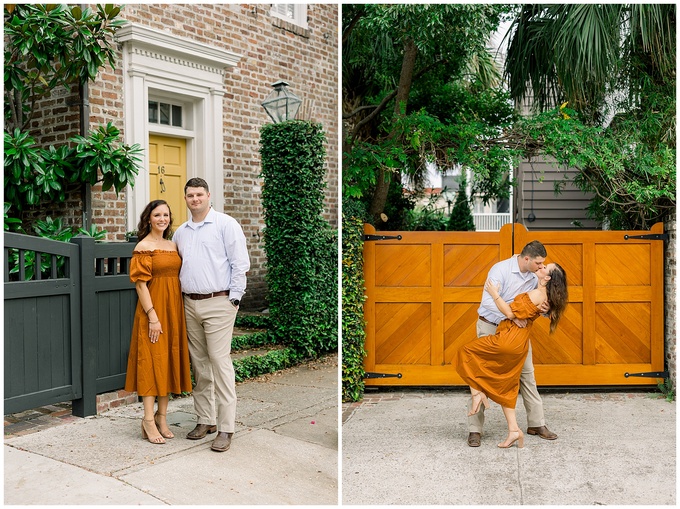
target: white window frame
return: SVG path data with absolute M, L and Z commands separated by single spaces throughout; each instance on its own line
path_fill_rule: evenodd
M 148 120 L 148 109 L 147 112 L 147 121 L 151 130 L 152 126 L 166 128 L 176 131 L 178 130 L 183 131 L 188 129 L 188 125 L 191 121 L 186 117 L 190 116 L 191 111 L 191 106 L 189 106 L 184 102 L 180 100 L 175 96 L 171 97 L 156 96 L 152 94 L 149 94 L 147 104 L 150 102 L 154 102 L 158 103 L 158 121 L 154 123 Z M 173 117 L 172 110 L 173 107 L 177 107 L 181 108 L 182 116 L 182 125 L 178 126 L 172 125 L 172 119 L 170 124 L 162 124 L 160 120 L 160 103 L 168 104 L 171 109 L 171 118 Z
M 224 138 L 223 99 L 225 94 L 224 79 L 228 70 L 236 66 L 241 59 L 239 55 L 167 33 L 129 22 L 119 29 L 115 40 L 123 45 L 124 133 L 125 144 L 139 144 L 143 150 L 139 173 L 132 188 L 127 189 L 127 230 L 133 230 L 139 216 L 150 199 L 147 158 L 149 134 L 162 134 L 178 136 L 187 140 L 187 175 L 204 178 L 210 187 L 212 206 L 222 212 L 224 208 L 223 142 Z M 170 102 L 183 105 L 184 128 L 148 123 L 148 98 L 154 100 L 167 98 Z
M 308 29 L 307 16 L 307 10 L 308 4 L 293 4 L 277 3 L 273 4 L 270 12 L 272 16 L 279 18 L 294 24 L 304 29 Z M 289 7 L 293 7 L 293 17 L 288 16 L 286 12 Z

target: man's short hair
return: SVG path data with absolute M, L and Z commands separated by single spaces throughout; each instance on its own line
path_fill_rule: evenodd
M 192 187 L 200 187 L 204 188 L 208 193 L 209 191 L 209 187 L 207 183 L 204 179 L 198 177 L 194 177 L 194 178 L 189 179 L 184 187 L 184 192 L 186 195 L 187 188 Z
M 535 240 L 525 245 L 520 254 L 521 257 L 527 256 L 530 258 L 544 257 L 543 258 L 547 257 L 547 253 L 546 249 L 542 243 L 536 240 Z

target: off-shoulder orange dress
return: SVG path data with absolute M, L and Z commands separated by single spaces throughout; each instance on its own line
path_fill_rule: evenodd
M 163 332 L 156 343 L 151 343 L 148 333 L 149 320 L 139 301 L 136 308 L 127 367 L 125 391 L 137 391 L 139 396 L 166 396 L 171 393 L 178 394 L 192 391 L 188 345 L 184 308 L 179 279 L 181 259 L 176 251 L 162 250 L 133 252 L 130 268 L 130 280 L 134 283 L 146 280 L 154 308 L 161 323 Z
M 472 388 L 482 391 L 492 400 L 505 407 L 515 408 L 519 388 L 521 371 L 527 355 L 529 346 L 529 336 L 534 320 L 540 316 L 540 311 L 533 303 L 527 293 L 522 293 L 509 305 L 517 318 L 529 320 L 525 328 L 518 327 L 513 321 L 506 319 L 500 323 L 495 334 L 478 338 L 469 342 L 458 350 L 455 361 L 456 371 Z

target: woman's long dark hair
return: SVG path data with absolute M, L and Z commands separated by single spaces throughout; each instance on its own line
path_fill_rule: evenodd
M 550 320 L 550 333 L 553 333 L 568 304 L 567 278 L 566 273 L 560 265 L 555 264 L 555 267 L 549 274 L 551 278 L 548 282 L 546 288 L 548 301 L 550 305 L 550 309 L 548 313 Z
M 145 208 L 140 217 L 140 220 L 137 228 L 138 230 L 138 242 L 141 242 L 144 238 L 150 234 L 151 230 L 150 217 L 154 209 L 161 205 L 166 205 L 170 213 L 170 219 L 167 227 L 163 233 L 163 238 L 166 239 L 172 234 L 171 230 L 173 219 L 171 210 L 167 202 L 163 200 L 152 200 Z

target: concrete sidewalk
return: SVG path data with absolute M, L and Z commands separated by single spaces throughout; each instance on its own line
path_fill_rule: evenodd
M 343 404 L 342 451 L 342 503 L 369 505 L 481 505 L 676 505 L 676 405 L 647 392 L 577 393 L 542 391 L 547 426 L 559 436 L 554 442 L 526 435 L 524 448 L 498 449 L 497 444 L 505 438 L 507 428 L 500 406 L 492 402 L 487 412 L 481 447 L 471 448 L 466 444 L 467 432 L 466 404 L 470 393 L 461 389 L 382 389 L 376 392 L 368 390 L 363 403 Z M 520 397 L 517 407 L 518 421 L 526 432 L 526 414 Z
M 163 445 L 155 445 L 141 439 L 141 402 L 87 418 L 69 418 L 66 423 L 23 436 L 5 436 L 4 455 L 4 504 L 9 505 L 45 504 L 130 505 L 146 504 L 191 505 L 299 505 L 308 504 L 321 505 L 338 503 L 338 360 L 336 355 L 307 364 L 238 384 L 237 428 L 229 452 L 217 453 L 210 450 L 213 434 L 200 441 L 187 440 L 184 435 L 195 426 L 193 399 L 189 397 L 171 400 L 167 419 L 176 437 Z

